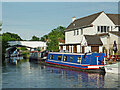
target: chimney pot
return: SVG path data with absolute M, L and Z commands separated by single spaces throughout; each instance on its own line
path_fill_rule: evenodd
M 75 15 L 73 18 L 72 16 L 72 21 L 73 23 L 76 19 Z

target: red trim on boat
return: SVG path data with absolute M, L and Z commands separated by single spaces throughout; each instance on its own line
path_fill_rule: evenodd
M 103 65 L 80 65 L 83 66 L 105 66 Z
M 48 62 L 46 62 L 46 63 L 58 65 L 63 66 L 75 68 L 84 69 L 101 69 L 99 68 L 83 68 L 72 66 L 67 65 L 59 64 Z
M 100 56 L 96 56 L 94 57 L 98 57 Z

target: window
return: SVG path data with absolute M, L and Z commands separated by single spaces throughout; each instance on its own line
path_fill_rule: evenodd
M 81 36 L 83 33 L 83 29 L 81 29 Z
M 104 33 L 109 32 L 109 26 L 98 26 L 97 28 L 98 32 L 106 32 Z
M 74 31 L 74 35 L 76 35 L 75 29 Z
M 106 26 L 103 26 L 103 31 L 106 32 L 107 31 L 106 28 L 107 30 Z
M 81 64 L 81 57 L 77 57 L 77 62 Z
M 79 30 L 74 30 L 74 35 L 79 35 Z
M 107 26 L 107 32 L 109 32 L 109 26 Z
M 73 56 L 70 57 L 70 62 L 72 62 L 73 58 Z
M 103 26 L 101 26 L 101 32 L 105 31 L 103 30 Z
M 67 56 L 64 56 L 64 61 L 67 61 Z
M 79 35 L 79 30 L 77 30 L 77 35 Z
M 120 25 L 118 28 L 119 32 L 120 30 Z
M 100 26 L 97 27 L 98 32 L 100 32 Z
M 53 55 L 50 55 L 50 59 L 53 59 Z
M 61 56 L 58 56 L 58 60 L 61 60 Z

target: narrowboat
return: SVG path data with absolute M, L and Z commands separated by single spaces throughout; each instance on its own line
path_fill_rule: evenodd
M 60 66 L 70 68 L 77 70 L 81 70 L 91 72 L 99 72 L 103 71 L 104 73 L 104 69 L 102 69 L 106 63 L 106 61 L 105 54 L 103 53 L 90 53 L 86 54 L 88 53 L 83 54 L 69 53 L 61 53 L 51 52 L 48 54 L 48 58 L 45 62 L 50 65 L 58 66 L 58 67 Z
M 31 50 L 30 55 L 29 59 L 32 60 L 46 60 L 48 55 L 48 52 L 46 50 L 41 52 L 39 51 L 32 51 Z

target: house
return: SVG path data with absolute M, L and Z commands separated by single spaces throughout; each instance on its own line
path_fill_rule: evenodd
M 120 50 L 120 25 L 119 18 L 120 14 L 108 14 L 103 11 L 98 13 L 97 13 L 84 17 L 77 19 L 74 16 L 72 19 L 72 23 L 66 28 L 65 33 L 65 43 L 59 44 L 59 49 L 62 50 L 67 50 L 69 52 L 74 53 L 78 53 L 95 52 L 103 52 L 103 47 L 106 48 L 108 54 L 109 52 L 109 50 L 112 49 L 114 41 L 116 41 L 119 52 Z

